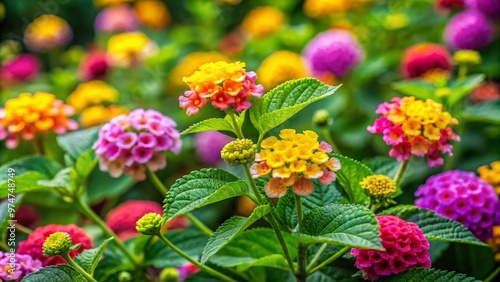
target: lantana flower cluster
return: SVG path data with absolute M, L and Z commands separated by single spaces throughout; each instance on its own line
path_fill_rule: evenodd
M 248 109 L 251 105 L 249 98 L 253 96 L 258 97 L 262 97 L 264 90 L 262 86 L 255 84 L 256 76 L 255 72 L 246 72 L 244 62 L 229 63 L 222 61 L 214 63 L 208 63 L 203 65 L 192 75 L 182 80 L 189 85 L 190 90 L 186 91 L 183 96 L 179 97 L 180 105 L 186 112 L 188 116 L 196 114 L 204 107 L 209 99 L 214 107 L 224 111 L 231 107 L 238 112 Z
M 63 103 L 52 94 L 43 92 L 37 92 L 33 95 L 29 93 L 22 93 L 16 98 L 7 101 L 4 108 L 0 108 L 0 140 L 6 139 L 6 144 L 7 148 L 16 148 L 20 138 L 27 140 L 31 140 L 40 132 L 52 131 L 58 134 L 63 134 L 68 130 L 74 130 L 78 128 L 78 124 L 67 117 L 73 115 L 74 111 L 72 107 Z
M 255 162 L 251 168 L 252 176 L 256 178 L 270 175 L 272 177 L 265 187 L 265 191 L 268 196 L 272 198 L 281 197 L 285 195 L 290 185 L 294 194 L 301 196 L 306 196 L 311 194 L 314 190 L 314 184 L 311 179 L 318 179 L 320 183 L 326 185 L 332 183 L 336 178 L 336 171 L 340 170 L 341 166 L 340 161 L 336 158 L 327 156 L 332 151 L 332 147 L 325 142 L 318 142 L 318 136 L 315 132 L 307 130 L 302 133 L 298 133 L 293 129 L 283 129 L 279 135 L 281 140 L 274 136 L 268 137 L 261 142 L 261 151 L 255 155 Z
M 121 115 L 114 118 L 100 129 L 98 140 L 94 143 L 93 148 L 98 156 L 100 163 L 100 169 L 103 171 L 108 171 L 112 177 L 120 177 L 123 173 L 132 177 L 137 181 L 145 180 L 146 176 L 144 164 L 153 172 L 166 166 L 165 151 L 169 150 L 177 154 L 180 152 L 181 146 L 180 133 L 175 129 L 176 123 L 172 119 L 155 110 L 136 109 L 128 115 Z
M 486 166 L 482 166 L 478 168 L 478 172 L 481 179 L 482 179 L 494 187 L 496 191 L 496 193 L 500 195 L 500 161 L 496 161 L 491 163 L 490 167 Z
M 286 16 L 282 11 L 276 8 L 269 6 L 262 6 L 254 9 L 249 12 L 243 20 L 241 26 L 243 30 L 251 36 L 254 37 L 260 38 L 272 35 L 283 27 L 287 21 Z
M 42 247 L 46 239 L 52 234 L 56 232 L 66 232 L 71 238 L 73 244 L 81 244 L 80 248 L 69 252 L 70 257 L 75 257 L 84 250 L 93 248 L 93 246 L 91 237 L 81 228 L 73 224 L 67 225 L 61 225 L 51 224 L 36 229 L 31 233 L 25 241 L 20 242 L 18 252 L 18 254 L 28 254 L 34 259 L 40 260 L 43 266 L 62 264 L 66 264 L 65 260 L 58 256 L 52 257 L 48 257 L 44 256 Z
M 499 210 L 499 202 L 497 196 L 493 187 L 476 176 L 471 172 L 455 170 L 441 173 L 428 178 L 425 184 L 421 185 L 415 193 L 416 199 L 415 203 L 418 207 L 430 209 L 443 216 L 457 221 L 461 223 L 470 230 L 475 236 L 484 241 L 492 237 L 492 228 L 497 221 L 496 217 Z
M 36 19 L 26 27 L 24 34 L 24 41 L 26 45 L 30 50 L 43 52 L 58 47 L 63 46 L 69 43 L 73 36 L 71 28 L 65 20 L 54 15 L 46 14 L 47 15 L 42 15 Z
M 260 81 L 267 90 L 275 87 L 284 82 L 291 80 L 302 78 L 307 76 L 307 71 L 300 55 L 290 51 L 282 50 L 273 53 L 264 60 L 257 71 Z
M 399 273 L 412 268 L 431 268 L 431 262 L 429 250 L 430 246 L 421 229 L 415 223 L 407 222 L 396 216 L 377 216 L 377 220 L 380 226 L 380 237 L 385 251 L 354 248 L 350 252 L 356 259 L 355 266 L 363 271 L 365 277 L 371 280 L 377 280 L 381 277 Z
M 128 67 L 140 65 L 146 58 L 156 53 L 158 47 L 151 39 L 141 32 L 128 32 L 122 33 L 113 36 L 108 40 L 107 51 L 113 65 L 123 67 Z
M 405 51 L 401 63 L 401 69 L 402 75 L 406 78 L 423 78 L 433 83 L 440 79 L 447 79 L 449 76 L 453 68 L 453 60 L 451 55 L 448 51 L 445 46 L 439 44 L 429 43 L 421 43 L 412 46 Z
M 376 119 L 374 125 L 368 127 L 368 132 L 376 134 L 382 134 L 386 144 L 393 147 L 388 154 L 400 162 L 410 159 L 411 155 L 415 155 L 421 157 L 427 155 L 428 165 L 431 167 L 436 167 L 442 165 L 444 161 L 440 154 L 447 153 L 452 156 L 452 147 L 449 140 L 460 141 L 460 137 L 454 133 L 450 126 L 459 123 L 456 119 L 452 117 L 450 113 L 443 111 L 442 105 L 432 100 L 428 99 L 426 101 L 418 100 L 413 97 L 395 98 L 391 99 L 391 103 L 382 103 L 378 107 L 375 113 L 383 115 Z
M 0 278 L 3 281 L 16 281 L 21 278 L 26 276 L 38 270 L 43 267 L 41 261 L 33 258 L 27 254 L 8 253 L 0 252 Z M 12 268 L 12 262 L 14 261 L 15 268 Z

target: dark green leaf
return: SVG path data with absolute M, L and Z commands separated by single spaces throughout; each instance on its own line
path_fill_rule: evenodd
M 57 282 L 88 282 L 80 273 L 73 268 L 67 265 L 59 265 L 55 266 L 51 266 L 45 267 L 37 271 L 26 276 L 21 280 L 24 282 L 46 282 L 50 281 Z
M 489 123 L 500 124 L 500 101 L 493 101 L 485 103 L 468 106 L 464 109 L 463 116 L 464 119 L 472 121 L 487 122 Z
M 108 244 L 114 238 L 110 238 L 106 240 L 99 246 L 99 247 L 91 249 L 85 250 L 76 257 L 75 256 L 74 261 L 88 273 L 91 275 L 93 275 L 95 269 Z
M 369 199 L 364 190 L 360 185 L 360 183 L 364 178 L 368 176 L 373 175 L 373 172 L 365 165 L 357 161 L 341 155 L 335 154 L 330 155 L 340 160 L 341 165 L 341 169 L 337 172 L 337 180 L 343 188 L 349 197 L 350 202 L 358 204 L 365 205 L 369 203 Z
M 393 275 L 388 277 L 382 278 L 378 281 L 385 282 L 402 282 L 400 281 L 409 282 L 477 282 L 481 281 L 463 274 L 461 274 L 451 271 L 432 269 L 421 268 L 417 268 L 408 270 L 397 275 Z
M 91 149 L 93 144 L 97 139 L 97 135 L 100 127 L 93 127 L 93 128 L 75 131 L 57 137 L 57 141 L 63 150 L 71 157 L 76 160 L 81 155 L 85 152 Z

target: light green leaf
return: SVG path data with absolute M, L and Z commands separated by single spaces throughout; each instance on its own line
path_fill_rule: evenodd
M 314 191 L 311 195 L 302 198 L 303 213 L 307 213 L 316 208 L 323 207 L 329 204 L 336 203 L 340 203 L 341 195 L 336 183 L 337 182 L 332 182 L 331 184 L 327 185 L 320 184 L 317 180 L 313 180 L 315 186 Z M 283 221 L 287 223 L 287 225 L 293 229 L 297 226 L 297 215 L 294 195 L 289 192 L 285 196 L 280 198 L 276 207 L 276 210 Z
M 305 244 L 325 243 L 362 248 L 366 248 L 378 250 L 384 250 L 381 244 L 379 228 L 375 215 L 368 208 L 358 205 L 331 204 L 324 207 L 315 209 L 304 216 L 302 233 L 297 235 L 299 241 Z
M 477 282 L 481 281 L 463 274 L 461 274 L 451 271 L 422 268 L 415 268 L 403 272 L 397 275 L 392 275 L 388 277 L 380 278 L 380 282 L 402 282 L 400 281 L 409 282 Z
M 232 125 L 228 120 L 221 118 L 209 118 L 192 125 L 181 133 L 181 135 L 183 135 L 201 132 L 208 131 L 214 131 L 212 130 L 221 131 L 227 131 L 235 133 L 234 129 Z
M 98 132 L 101 127 L 94 127 L 88 129 L 80 130 L 61 135 L 57 137 L 57 142 L 66 153 L 72 158 L 76 160 L 81 155 L 85 152 L 91 149 L 93 144 L 97 139 Z
M 170 240 L 175 245 L 191 257 L 199 257 L 208 239 L 207 235 L 197 230 L 189 229 L 188 230 L 178 231 L 170 231 L 165 234 L 166 238 Z M 159 240 L 145 248 L 144 253 L 145 260 L 144 265 L 151 265 L 158 268 L 175 267 L 187 262 L 187 260 L 179 255 L 171 249 L 165 245 L 162 241 Z
M 434 212 L 426 209 L 421 209 L 412 205 L 402 205 L 382 211 L 381 214 L 392 215 L 398 216 L 405 220 L 412 222 L 418 225 L 428 240 L 453 242 L 476 245 L 488 247 L 488 246 L 475 237 L 467 228 L 457 221 L 442 217 Z
M 11 168 L 15 170 L 15 176 L 19 176 L 27 172 L 36 171 L 50 178 L 54 176 L 62 167 L 58 163 L 54 161 L 44 157 L 34 156 L 31 156 L 18 159 L 11 162 L 6 163 L 0 167 L 0 171 L 7 171 L 8 168 Z M 0 176 L 0 183 L 6 182 L 9 177 L 7 173 L 2 173 Z
M 482 82 L 483 82 L 485 77 L 484 74 L 475 74 L 477 75 L 472 75 L 462 79 L 455 80 L 450 86 L 451 93 L 447 96 L 448 102 L 451 106 L 457 102 L 472 91 Z
M 327 85 L 314 78 L 303 78 L 286 82 L 273 89 L 255 102 L 250 109 L 250 117 L 251 121 L 257 130 L 263 135 L 270 130 L 281 124 L 300 111 L 312 103 L 333 95 L 340 86 L 333 86 Z
M 435 95 L 436 86 L 428 82 L 421 80 L 407 80 L 403 81 L 392 83 L 392 88 L 397 91 L 401 92 L 402 94 L 410 96 L 414 96 L 419 99 L 431 99 L 436 101 L 440 101 L 440 98 Z
M 43 179 L 38 181 L 37 184 L 46 187 L 55 188 L 59 187 L 62 188 L 69 189 L 71 185 L 71 178 L 70 171 L 71 173 L 71 168 L 65 168 L 61 170 L 54 176 L 54 178 L 47 180 Z
M 41 180 L 48 180 L 47 176 L 37 171 L 30 171 L 20 175 L 14 178 L 15 182 L 15 188 L 9 191 L 8 180 L 0 184 L 0 198 L 6 198 L 10 192 L 10 194 L 19 194 L 28 192 L 53 190 L 53 188 L 47 186 L 41 185 L 38 182 Z
M 107 173 L 97 169 L 92 171 L 88 178 L 86 193 L 89 202 L 94 203 L 99 201 L 104 198 L 109 197 L 113 197 L 118 196 L 122 194 L 134 185 L 135 183 L 131 177 L 124 175 L 118 178 L 113 178 Z
M 221 249 L 228 244 L 237 236 L 259 219 L 268 214 L 271 210 L 271 206 L 266 205 L 256 207 L 251 215 L 247 218 L 239 216 L 235 216 L 231 218 L 226 221 L 213 233 L 203 251 L 201 259 L 201 263 L 205 264 L 209 258 L 215 254 Z
M 236 176 L 224 170 L 218 169 L 203 169 L 198 171 L 194 171 L 187 175 L 177 180 L 168 192 L 164 202 L 164 214 L 168 221 L 180 215 L 201 207 L 230 198 L 244 195 L 249 193 L 248 187 L 247 183 Z
M 26 276 L 22 280 L 22 282 L 45 282 L 49 281 L 66 282 L 87 282 L 87 280 L 77 271 L 73 268 L 67 265 L 62 265 L 44 267 L 37 271 Z
M 480 104 L 476 104 L 465 107 L 463 114 L 463 118 L 467 120 L 472 121 L 486 122 L 496 124 L 500 124 L 500 101 L 493 101 L 489 102 Z
M 236 271 L 244 271 L 254 266 L 262 266 L 276 268 L 285 270 L 289 270 L 288 265 L 275 233 L 272 229 L 264 228 L 255 228 L 244 232 L 238 236 L 211 258 L 211 262 L 222 267 L 236 267 Z M 297 254 L 297 242 L 292 236 L 287 233 L 282 233 L 286 244 L 290 253 L 292 260 L 296 258 Z
M 341 165 L 341 169 L 336 173 L 337 176 L 337 180 L 343 188 L 349 197 L 349 202 L 364 205 L 369 204 L 369 199 L 364 190 L 360 185 L 360 183 L 364 178 L 368 176 L 373 175 L 373 172 L 365 165 L 357 161 L 341 155 L 335 154 L 330 154 L 330 155 L 340 160 Z
M 97 158 L 96 160 L 94 150 L 88 150 L 78 157 L 75 164 L 75 169 L 78 174 L 80 178 L 84 179 L 88 177 L 88 176 L 92 171 L 95 167 L 97 163 Z
M 88 273 L 91 275 L 93 275 L 95 269 L 108 244 L 112 239 L 113 241 L 113 237 L 106 239 L 99 247 L 91 249 L 85 250 L 78 255 L 78 256 L 74 258 L 74 261 Z

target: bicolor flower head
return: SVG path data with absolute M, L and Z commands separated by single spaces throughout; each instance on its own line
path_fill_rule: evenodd
M 391 100 L 391 103 L 383 103 L 378 106 L 376 113 L 383 115 L 376 119 L 373 125 L 366 128 L 370 133 L 383 135 L 383 139 L 387 145 L 393 146 L 388 154 L 400 162 L 407 160 L 413 155 L 421 157 L 427 156 L 429 167 L 436 167 L 442 165 L 444 161 L 441 156 L 444 152 L 452 156 L 452 145 L 449 144 L 451 140 L 456 141 L 460 141 L 460 137 L 453 132 L 450 126 L 458 124 L 458 121 L 447 112 L 443 110 L 443 106 L 435 101 L 428 99 L 424 101 L 415 99 L 415 97 L 406 97 L 400 98 L 396 97 Z
M 497 196 L 493 187 L 470 172 L 455 170 L 441 173 L 428 178 L 425 184 L 421 185 L 415 193 L 416 199 L 415 204 L 419 207 L 432 210 L 444 217 L 452 219 L 461 223 L 470 230 L 475 236 L 484 241 L 492 237 L 492 228 L 497 221 L 497 216 L 500 204 Z
M 100 169 L 103 171 L 108 171 L 112 177 L 118 177 L 124 174 L 131 176 L 137 181 L 146 179 L 145 168 L 145 164 L 152 172 L 166 167 L 165 151 L 171 151 L 177 154 L 179 153 L 182 145 L 179 132 L 176 129 L 176 123 L 170 118 L 155 110 L 136 109 L 127 115 L 121 115 L 114 118 L 100 129 L 98 140 L 94 143 L 93 147 L 100 161 Z
M 223 161 L 220 153 L 223 147 L 230 142 L 236 140 L 233 138 L 228 136 L 217 131 L 207 131 L 205 132 L 196 133 L 194 137 L 196 146 L 195 147 L 198 158 L 203 162 L 208 165 L 215 166 Z
M 144 59 L 156 53 L 158 47 L 151 39 L 141 32 L 129 32 L 125 33 L 122 33 L 115 35 L 109 39 L 107 47 L 107 52 L 113 65 L 123 67 L 127 67 L 136 66 L 142 63 Z
M 14 253 L 14 257 L 9 257 L 9 253 L 0 252 L 0 278 L 3 281 L 18 281 L 18 279 L 22 278 L 42 268 L 43 266 L 41 261 L 33 258 L 27 254 L 22 254 Z M 11 259 L 15 261 L 14 268 L 12 268 Z
M 139 22 L 136 14 L 133 8 L 127 5 L 117 5 L 119 6 L 114 6 L 101 10 L 97 16 L 94 22 L 94 27 L 96 31 L 103 32 L 115 33 L 122 32 L 127 32 L 136 31 L 139 27 Z
M 430 73 L 439 70 L 449 75 L 449 74 L 453 68 L 453 62 L 452 57 L 448 51 L 443 45 L 430 43 L 421 43 L 412 46 L 406 50 L 401 61 L 401 66 L 400 66 L 402 75 L 406 78 L 421 78 Z
M 282 11 L 274 7 L 268 6 L 262 6 L 254 9 L 249 12 L 245 17 L 241 25 L 242 29 L 248 34 L 252 37 L 260 38 L 272 35 L 283 27 L 287 21 L 286 16 Z
M 266 194 L 272 198 L 281 197 L 286 194 L 288 187 L 292 186 L 292 192 L 300 196 L 306 196 L 311 194 L 314 190 L 314 184 L 311 179 L 318 179 L 321 184 L 326 185 L 332 183 L 336 178 L 335 172 L 341 169 L 340 161 L 333 157 L 330 158 L 327 154 L 332 152 L 332 147 L 325 142 L 318 142 L 318 136 L 315 132 L 307 130 L 302 133 L 297 133 L 292 129 L 283 129 L 279 135 L 280 139 L 274 136 L 264 139 L 261 143 L 261 151 L 255 157 L 255 162 L 251 168 L 252 176 L 255 178 L 266 176 L 271 176 L 270 181 L 266 184 L 265 189 Z
M 353 69 L 360 64 L 364 56 L 364 52 L 361 46 L 350 32 L 343 30 L 329 30 L 318 35 L 308 43 L 303 53 L 304 59 L 314 77 L 320 78 L 324 77 L 328 74 L 332 74 L 338 77 L 342 77 L 348 74 Z
M 68 104 L 74 108 L 76 112 L 81 112 L 85 108 L 92 106 L 104 104 L 110 104 L 116 101 L 119 97 L 119 93 L 115 88 L 103 81 L 97 80 L 93 80 L 91 81 L 82 83 L 77 86 L 75 90 L 71 93 L 67 99 Z
M 489 18 L 498 20 L 500 16 L 500 1 L 498 0 L 465 0 L 466 5 L 471 8 L 477 10 L 483 14 L 489 17 Z
M 468 10 L 454 16 L 448 23 L 446 27 L 444 37 L 447 44 L 454 49 L 465 49 L 478 50 L 486 46 L 493 38 L 493 29 L 485 16 L 479 12 L 474 10 Z
M 105 77 L 108 73 L 110 69 L 110 63 L 105 53 L 101 51 L 91 51 L 85 55 L 80 64 L 78 69 L 80 78 L 86 81 L 90 80 L 101 79 Z
M 190 87 L 190 90 L 186 91 L 183 96 L 179 97 L 180 106 L 186 110 L 187 115 L 194 115 L 210 101 L 213 107 L 217 108 L 224 111 L 230 107 L 238 112 L 248 109 L 251 105 L 249 98 L 253 96 L 258 97 L 262 97 L 264 90 L 262 86 L 255 84 L 256 76 L 255 72 L 246 72 L 244 62 L 229 63 L 222 61 L 214 63 L 208 63 L 201 66 L 198 71 L 182 80 Z
M 31 140 L 40 132 L 47 132 L 51 131 L 57 134 L 63 134 L 69 130 L 74 130 L 78 128 L 78 124 L 67 117 L 73 115 L 74 111 L 72 107 L 63 103 L 63 101 L 56 99 L 53 94 L 42 92 L 37 92 L 33 95 L 29 93 L 22 93 L 16 98 L 11 99 L 6 102 L 4 108 L 0 108 L 0 140 L 6 140 L 6 144 L 7 148 L 16 148 L 20 139 Z
M 24 41 L 29 50 L 41 52 L 45 51 L 68 44 L 72 40 L 73 34 L 71 29 L 67 22 L 63 19 L 54 15 L 46 14 L 37 18 L 31 23 L 27 27 L 24 33 Z
M 166 5 L 162 1 L 156 0 L 145 0 L 136 2 L 134 8 L 138 18 L 142 25 L 150 28 L 157 29 L 163 29 L 167 27 L 171 21 L 171 17 Z
M 266 58 L 262 63 L 257 71 L 257 73 L 259 80 L 266 89 L 271 89 L 286 81 L 307 77 L 307 72 L 300 55 L 289 51 L 277 51 Z
M 371 280 L 377 280 L 381 277 L 388 276 L 399 273 L 412 268 L 431 268 L 431 262 L 429 250 L 430 246 L 421 229 L 415 224 L 411 222 L 407 222 L 396 216 L 377 216 L 377 220 L 380 226 L 380 237 L 385 251 L 354 248 L 350 252 L 356 259 L 355 266 L 363 271 L 364 277 Z
M 92 239 L 83 229 L 73 224 L 67 225 L 61 225 L 51 224 L 46 226 L 37 228 L 30 234 L 26 240 L 19 243 L 18 254 L 25 254 L 30 255 L 32 259 L 36 259 L 41 261 L 43 266 L 62 264 L 66 264 L 65 260 L 57 256 L 53 257 L 46 257 L 43 253 L 43 245 L 47 238 L 52 234 L 58 232 L 63 232 L 68 234 L 73 244 L 81 244 L 80 249 L 70 251 L 69 254 L 72 258 L 76 256 L 84 250 L 92 248 Z

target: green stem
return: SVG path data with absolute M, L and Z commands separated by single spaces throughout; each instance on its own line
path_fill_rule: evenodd
M 118 238 L 118 237 L 101 219 L 81 198 L 74 198 L 74 202 L 83 214 L 93 221 L 94 223 L 98 225 L 104 234 L 108 237 L 113 237 L 113 240 L 116 245 L 127 257 L 134 266 L 137 267 L 139 266 L 139 262 L 136 259 L 123 244 Z
M 5 242 L 0 242 L 0 249 L 6 252 L 9 252 L 9 248 Z
M 334 141 L 332 136 L 330 133 L 330 131 L 327 126 L 323 126 L 325 127 L 322 127 L 323 134 L 325 137 L 327 142 L 332 146 L 333 152 L 337 154 L 341 154 L 340 150 L 339 149 Z
M 396 181 L 396 186 L 400 185 L 401 182 L 406 171 L 409 166 L 411 159 L 411 158 L 402 162 L 398 171 L 394 179 L 395 183 Z
M 326 249 L 328 245 L 327 243 L 323 243 L 319 250 L 317 251 L 315 255 L 311 261 L 308 265 L 307 268 L 308 272 L 317 263 L 321 256 L 324 252 Z
M 464 79 L 466 77 L 468 69 L 466 65 L 460 65 L 458 71 L 458 78 L 460 79 Z
M 168 190 L 163 184 L 156 174 L 153 172 L 146 166 L 146 171 L 151 181 L 158 190 L 162 195 L 166 195 L 168 191 Z M 209 236 L 213 235 L 213 231 L 199 220 L 193 215 L 192 214 L 188 212 L 188 213 L 184 214 L 191 222 L 193 225 L 203 232 Z
M 289 252 L 285 241 L 283 236 L 279 228 L 279 224 L 276 219 L 275 217 L 274 210 L 270 213 L 270 215 L 266 217 L 274 230 L 276 234 L 281 247 L 284 253 L 286 259 L 291 271 L 295 274 L 295 268 Z
M 45 151 L 43 143 L 43 138 L 37 134 L 34 138 L 33 142 L 36 153 L 41 156 L 45 156 Z
M 495 281 L 497 280 L 494 280 L 496 276 L 500 273 L 500 267 L 498 267 L 484 279 L 483 282 L 488 282 Z
M 68 253 L 63 253 L 65 254 L 61 254 L 61 257 L 65 259 L 68 263 L 71 266 L 81 274 L 84 276 L 87 281 L 92 282 L 98 282 L 93 277 L 78 265 L 72 260 Z
M 297 281 L 306 281 L 308 276 L 306 268 L 307 260 L 307 246 L 299 242 L 298 245 L 298 270 L 296 274 L 296 277 Z M 302 204 L 301 197 L 297 195 L 293 195 L 295 196 L 295 200 L 297 213 L 297 232 L 301 233 L 302 229 L 302 218 L 303 220 Z
M 316 267 L 312 268 L 313 269 L 308 270 L 308 275 L 310 275 L 314 273 L 327 265 L 331 263 L 340 257 L 348 251 L 349 251 L 350 247 L 348 246 L 346 246 L 340 250 L 336 253 L 326 260 L 324 261 Z
M 255 181 L 254 181 L 252 176 L 250 170 L 246 164 L 242 164 L 245 174 L 250 183 L 250 184 L 252 191 L 256 198 L 259 205 L 262 205 L 263 201 L 262 197 L 256 186 Z
M 238 123 L 236 119 L 235 113 L 231 110 L 229 110 L 228 109 L 227 114 L 231 118 L 235 132 L 238 138 L 243 139 L 244 137 L 240 127 L 239 127 Z
M 21 232 L 29 235 L 30 234 L 33 232 L 30 228 L 24 226 L 17 223 L 16 225 L 16 229 Z
M 177 247 L 160 233 L 159 232 L 156 236 L 160 238 L 165 244 L 178 254 L 202 270 L 215 277 L 221 281 L 229 281 L 231 282 L 236 281 L 231 278 L 207 266 L 202 264 L 196 260 L 194 259 Z
M 191 213 L 187 213 L 183 215 L 190 220 L 192 224 L 196 227 L 201 231 L 207 235 L 210 236 L 213 234 L 213 231 L 198 219 L 193 215 Z

